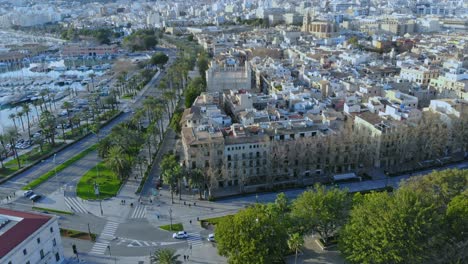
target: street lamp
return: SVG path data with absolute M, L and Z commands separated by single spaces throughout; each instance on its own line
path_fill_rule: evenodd
M 54 153 L 53 161 L 54 165 L 55 177 L 57 177 L 57 173 L 56 158 L 56 153 Z
M 103 217 L 103 213 L 102 202 L 100 198 L 99 186 L 98 185 L 95 179 L 94 186 L 95 190 L 95 194 L 98 198 L 100 206 L 101 217 L 102 215 Z M 100 142 L 99 132 L 95 133 L 92 129 L 91 132 L 92 133 L 97 136 L 97 144 L 101 143 Z M 96 179 L 100 178 L 99 177 L 99 163 L 97 163 L 96 168 L 96 172 L 97 174 Z

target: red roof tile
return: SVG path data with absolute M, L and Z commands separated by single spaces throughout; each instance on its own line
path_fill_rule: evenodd
M 0 208 L 0 215 L 4 215 L 17 217 L 24 218 L 9 229 L 4 233 L 0 235 L 0 259 L 2 258 L 32 234 L 49 221 L 53 217 L 44 215 L 30 213 Z

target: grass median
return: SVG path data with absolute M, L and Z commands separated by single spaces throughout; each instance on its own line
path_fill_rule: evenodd
M 183 229 L 183 225 L 180 223 L 174 223 L 173 225 L 172 223 L 172 228 L 171 230 L 171 225 L 165 225 L 158 227 L 161 229 L 168 231 L 174 231 L 176 232 L 185 230 Z
M 40 211 L 44 212 L 49 213 L 53 213 L 64 214 L 70 215 L 72 215 L 75 213 L 68 211 L 64 211 L 50 208 L 36 207 L 35 206 L 31 208 L 34 210 Z
M 61 164 L 55 167 L 49 171 L 38 178 L 34 180 L 22 188 L 24 190 L 32 189 L 38 186 L 53 177 L 57 173 L 65 169 L 77 161 L 81 159 L 91 152 L 96 150 L 97 146 L 96 144 L 67 160 Z
M 108 168 L 104 162 L 101 162 L 87 172 L 80 180 L 77 186 L 77 196 L 83 199 L 90 200 L 104 199 L 116 196 L 122 184 L 117 175 Z M 94 185 L 96 183 L 98 184 L 100 193 L 99 197 L 96 196 L 94 190 Z M 98 175 L 98 170 L 99 172 L 99 178 Z

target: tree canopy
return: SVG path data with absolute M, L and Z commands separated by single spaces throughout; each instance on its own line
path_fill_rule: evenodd
M 284 227 L 281 222 L 276 219 L 269 209 L 267 205 L 256 204 L 256 205 L 248 208 L 231 217 L 228 217 L 220 221 L 216 228 L 216 238 L 218 246 L 218 253 L 229 258 L 229 263 L 236 264 L 245 264 L 254 263 L 258 264 L 267 263 L 274 263 L 282 259 L 283 256 L 288 248 L 287 242 L 288 236 Z
M 340 238 L 340 247 L 347 260 L 352 263 L 462 263 L 468 261 L 468 254 L 459 252 L 467 252 L 467 238 L 464 234 L 467 225 L 466 194 L 461 192 L 467 187 L 468 172 L 459 170 L 448 170 L 440 172 L 435 172 L 427 176 L 414 178 L 406 182 L 394 194 L 382 193 L 373 193 L 365 195 L 355 203 L 351 211 L 349 222 L 343 228 Z

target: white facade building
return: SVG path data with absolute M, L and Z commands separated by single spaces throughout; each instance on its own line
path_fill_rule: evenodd
M 62 263 L 64 259 L 64 255 L 57 218 L 55 216 L 18 211 L 0 208 L 0 263 L 5 264 L 53 264 Z

